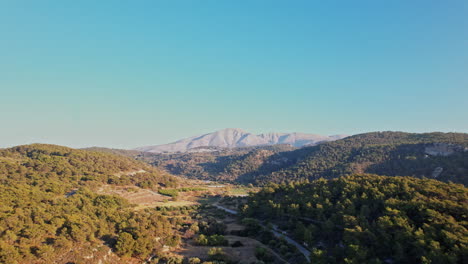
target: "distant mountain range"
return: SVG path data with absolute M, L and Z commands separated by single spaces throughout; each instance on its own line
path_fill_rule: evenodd
M 312 146 L 322 142 L 332 141 L 346 137 L 348 135 L 339 135 L 327 136 L 314 134 L 294 133 L 269 133 L 257 135 L 247 132 L 241 129 L 229 128 L 211 133 L 192 137 L 180 140 L 173 143 L 161 145 L 139 147 L 134 150 L 157 153 L 162 153 L 166 152 L 170 153 L 179 152 L 196 152 L 211 151 L 217 148 L 232 148 L 243 147 L 264 146 L 282 144 L 288 144 L 295 147 Z
M 299 148 L 284 144 L 229 149 L 225 148 L 217 151 L 204 152 L 160 153 L 140 153 L 137 158 L 147 162 L 165 170 L 172 174 L 194 179 L 210 180 L 265 185 L 273 182 L 278 183 L 294 181 L 313 180 L 320 178 L 330 179 L 357 173 L 368 173 L 389 176 L 411 176 L 420 178 L 425 177 L 447 182 L 450 181 L 468 186 L 468 133 L 422 133 L 386 132 L 374 132 L 350 136 L 342 139 L 310 146 Z

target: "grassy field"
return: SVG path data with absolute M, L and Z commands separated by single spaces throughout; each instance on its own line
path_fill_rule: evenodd
M 168 201 L 167 196 L 162 195 L 155 192 L 147 189 L 143 189 L 135 186 L 117 186 L 103 185 L 98 191 L 98 193 L 112 195 L 116 195 L 126 199 L 131 203 L 137 205 L 137 209 L 152 207 L 154 207 L 161 203 Z
M 238 186 L 240 187 L 233 187 L 228 190 L 229 195 L 236 196 L 249 196 L 247 195 L 251 192 L 257 192 L 258 190 L 258 188 L 251 188 L 243 186 Z
M 220 197 L 229 196 L 246 196 L 250 192 L 254 192 L 258 189 L 244 186 L 226 185 L 221 188 L 208 188 L 209 184 L 202 184 L 198 183 L 177 188 L 165 189 L 159 189 L 158 191 L 154 191 L 133 186 L 123 186 L 103 185 L 98 191 L 99 193 L 111 195 L 116 195 L 126 199 L 131 203 L 135 205 L 135 209 L 138 210 L 149 208 L 164 207 L 177 207 L 204 204 L 212 204 L 218 201 Z
M 134 186 L 122 186 L 104 185 L 99 188 L 98 193 L 112 195 L 116 195 L 126 199 L 132 204 L 136 204 L 135 209 L 139 210 L 147 208 L 164 207 L 171 207 L 186 206 L 211 203 L 217 200 L 210 195 L 220 195 L 224 190 L 211 190 L 197 186 L 189 186 L 173 189 L 161 189 L 156 192 L 151 190 L 141 188 Z

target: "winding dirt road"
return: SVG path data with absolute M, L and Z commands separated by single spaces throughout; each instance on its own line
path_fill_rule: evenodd
M 270 229 L 272 232 L 276 237 L 284 238 L 287 242 L 293 245 L 304 255 L 308 262 L 310 262 L 310 251 L 308 250 L 303 246 L 302 245 L 286 235 L 284 231 L 277 228 L 279 227 L 275 226 L 274 224 L 272 229 Z M 219 209 L 231 214 L 236 215 L 238 214 L 238 211 L 226 208 L 216 203 L 212 205 Z M 269 228 L 263 225 L 261 225 L 265 228 L 269 229 Z

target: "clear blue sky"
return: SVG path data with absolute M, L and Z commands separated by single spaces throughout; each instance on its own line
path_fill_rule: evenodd
M 255 133 L 268 132 L 300 132 L 324 134 L 351 134 L 371 131 L 394 130 L 415 132 L 438 131 L 468 132 L 468 1 L 413 0 L 325 1 L 241 1 L 223 0 L 163 1 L 46 1 L 0 1 L 0 147 L 37 142 L 60 144 L 74 147 L 101 146 L 124 148 L 163 143 L 228 127 L 241 128 Z

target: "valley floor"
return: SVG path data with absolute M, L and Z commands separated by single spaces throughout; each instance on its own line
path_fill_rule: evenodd
M 213 219 L 225 226 L 224 237 L 227 242 L 225 246 L 209 246 L 199 245 L 195 239 L 200 235 L 185 236 L 181 233 L 183 239 L 180 245 L 176 247 L 165 247 L 165 254 L 167 258 L 182 259 L 198 258 L 202 260 L 210 260 L 209 251 L 212 247 L 220 248 L 229 260 L 236 262 L 254 263 L 261 260 L 257 257 L 259 249 L 264 249 L 272 259 L 266 263 L 296 263 L 287 260 L 279 250 L 263 243 L 257 238 L 240 234 L 247 228 L 242 222 L 237 208 L 239 201 L 245 200 L 245 196 L 251 191 L 257 191 L 256 188 L 239 187 L 234 185 L 222 185 L 200 181 L 194 181 L 188 180 L 186 186 L 177 188 L 177 196 L 169 196 L 154 191 L 133 186 L 103 185 L 96 191 L 101 194 L 116 195 L 124 198 L 134 205 L 135 210 L 149 209 L 153 208 L 160 210 L 170 218 L 184 218 L 187 225 Z M 310 253 L 306 249 L 279 230 L 269 229 L 272 234 L 283 241 L 293 245 L 308 259 Z M 188 213 L 188 208 L 197 207 L 195 211 Z M 223 202 L 225 197 L 233 201 Z M 242 246 L 232 246 L 238 243 Z M 179 207 L 183 211 L 177 211 Z M 266 226 L 262 225 L 263 228 L 268 229 Z

